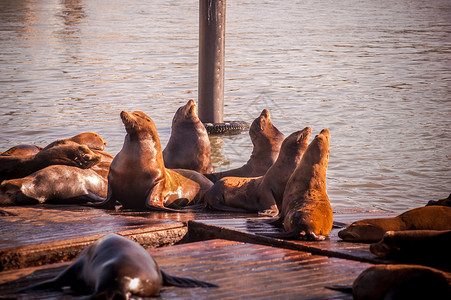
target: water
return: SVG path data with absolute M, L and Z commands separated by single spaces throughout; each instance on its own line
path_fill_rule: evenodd
M 275 125 L 285 134 L 310 126 L 316 135 L 324 127 L 331 131 L 331 149 L 327 181 L 330 200 L 335 211 L 358 209 L 399 212 L 425 204 L 426 200 L 446 197 L 451 191 L 451 149 L 451 2 L 444 0 L 417 1 L 413 0 L 387 1 L 356 0 L 332 1 L 229 1 L 227 6 L 226 43 L 225 120 L 251 121 L 265 108 L 269 109 Z M 95 131 L 108 141 L 106 151 L 115 154 L 120 151 L 125 133 L 119 115 L 121 110 L 144 110 L 156 122 L 163 148 L 169 138 L 172 115 L 176 109 L 191 99 L 197 100 L 198 28 L 198 1 L 27 0 L 0 0 L 0 152 L 20 143 L 45 145 L 58 138 L 68 137 L 86 131 Z M 214 165 L 218 171 L 240 166 L 249 158 L 252 148 L 248 133 L 212 138 Z

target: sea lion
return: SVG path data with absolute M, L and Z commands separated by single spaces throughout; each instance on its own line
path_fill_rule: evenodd
M 235 177 L 225 177 L 216 182 L 205 196 L 205 202 L 208 207 L 216 210 L 240 212 L 257 212 L 261 215 L 276 216 L 279 211 L 278 207 L 281 207 L 283 195 L 287 181 L 300 162 L 303 154 L 307 148 L 309 139 L 311 134 L 311 129 L 307 127 L 302 130 L 293 133 L 284 140 L 281 147 L 279 156 L 275 163 L 270 167 L 264 176 L 251 178 Z
M 287 182 L 283 196 L 282 207 L 278 224 L 283 221 L 284 233 L 264 234 L 273 237 L 288 239 L 323 240 L 331 231 L 333 224 L 333 214 L 327 193 L 326 186 L 326 174 L 328 165 L 329 153 L 329 146 L 330 134 L 328 129 L 323 129 L 314 139 L 309 145 L 302 157 L 301 161 Z
M 73 203 L 84 203 L 88 201 L 104 201 L 107 195 L 107 180 L 91 169 L 81 169 L 77 167 L 61 165 L 53 165 L 42 169 L 26 177 L 8 180 L 3 181 L 0 186 L 0 204 L 8 204 L 23 205 L 43 203 L 62 203 L 66 204 Z
M 51 165 L 63 165 L 74 166 L 85 169 L 97 164 L 101 158 L 86 146 L 77 144 L 70 144 L 66 145 L 60 145 L 42 150 L 34 156 L 21 157 L 5 156 L 0 156 L 0 182 L 7 179 L 21 178 L 29 175 L 41 169 Z
M 151 118 L 141 111 L 130 113 L 122 110 L 120 116 L 127 132 L 122 149 L 114 158 L 111 164 L 108 176 L 108 192 L 107 199 L 96 207 L 113 209 L 117 201 L 121 203 L 124 208 L 174 211 L 166 207 L 171 206 L 177 207 L 200 203 L 206 191 L 212 186 L 212 182 L 202 180 L 196 181 L 196 176 L 188 178 L 172 170 L 165 168 L 159 137 L 154 123 Z
M 171 276 L 160 270 L 159 266 L 149 253 L 139 244 L 116 234 L 109 234 L 96 241 L 85 249 L 75 260 L 72 264 L 54 279 L 40 283 L 18 291 L 21 293 L 39 290 L 60 290 L 64 287 L 70 286 L 72 291 L 78 294 L 90 294 L 89 299 L 128 299 L 132 296 L 139 297 L 152 297 L 159 296 L 162 286 L 197 287 L 218 287 L 213 284 L 188 278 Z
M 426 206 L 409 210 L 395 217 L 389 218 L 378 218 L 361 220 L 354 222 L 346 228 L 338 232 L 338 236 L 345 241 L 358 242 L 379 242 L 387 231 L 420 230 L 451 230 L 451 207 L 441 206 Z
M 433 264 L 439 267 L 451 268 L 451 258 L 449 254 L 451 253 L 451 230 L 444 231 L 430 230 L 407 230 L 405 231 L 389 231 L 385 233 L 382 239 L 377 243 L 370 245 L 370 251 L 374 254 L 381 258 L 394 260 L 411 263 L 420 263 Z
M 164 163 L 167 168 L 174 169 L 190 169 L 203 174 L 212 172 L 211 151 L 210 141 L 205 127 L 198 117 L 196 104 L 193 100 L 189 100 L 187 104 L 179 108 L 173 117 L 171 135 L 169 140 L 163 152 Z
M 33 156 L 37 154 L 43 148 L 33 145 L 28 145 L 22 144 L 24 145 L 17 145 L 0 154 L 2 156 L 9 156 L 22 157 Z
M 259 117 L 254 120 L 250 127 L 249 132 L 250 137 L 253 144 L 253 150 L 251 156 L 245 165 L 235 169 L 209 174 L 204 175 L 213 182 L 215 182 L 224 177 L 254 177 L 263 176 L 274 163 L 278 157 L 281 145 L 285 137 L 273 124 L 268 110 L 264 109 Z
M 366 299 L 364 300 L 395 299 L 451 299 L 451 291 L 449 283 L 449 276 L 445 273 L 429 267 L 416 265 L 375 265 L 362 272 L 354 281 L 352 287 L 353 298 L 357 300 Z
M 446 198 L 438 200 L 430 200 L 427 205 L 427 206 L 436 205 L 451 206 L 451 194 L 447 197 L 449 198 Z
M 64 144 L 69 141 L 70 142 L 74 142 L 78 144 L 85 145 L 94 150 L 104 150 L 105 147 L 107 143 L 99 134 L 92 132 L 84 132 L 86 133 L 81 133 L 77 135 L 70 138 L 56 140 L 45 147 L 44 149 L 48 149 L 55 146 Z

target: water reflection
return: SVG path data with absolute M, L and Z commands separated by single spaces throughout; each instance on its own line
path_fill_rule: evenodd
M 63 30 L 56 32 L 62 34 L 69 35 L 73 35 L 80 32 L 79 24 L 81 23 L 86 16 L 83 5 L 83 2 L 80 0 L 61 0 L 62 7 L 61 12 L 56 15 L 61 18 L 62 18 L 64 22 L 64 26 Z
M 225 167 L 230 166 L 230 162 L 227 158 L 223 153 L 224 151 L 223 146 L 224 148 L 224 140 L 222 136 L 218 135 L 211 135 L 209 136 L 211 147 L 211 152 L 212 164 L 215 168 Z

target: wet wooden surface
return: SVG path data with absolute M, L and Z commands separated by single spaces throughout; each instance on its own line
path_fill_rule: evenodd
M 290 241 L 263 236 L 266 233 L 273 233 L 282 232 L 283 229 L 267 223 L 271 219 L 267 218 L 235 218 L 233 219 L 214 219 L 189 221 L 188 226 L 191 231 L 196 233 L 199 239 L 215 238 L 219 238 L 244 242 L 255 243 L 291 249 L 295 249 L 316 254 L 367 262 L 376 263 L 385 263 L 390 262 L 378 258 L 369 251 L 369 244 L 363 243 L 352 243 L 343 241 L 337 236 L 338 232 L 342 228 L 333 228 L 331 232 L 326 240 L 317 242 L 293 240 Z M 338 214 L 334 215 L 334 220 L 343 223 L 350 223 L 356 220 L 367 218 L 386 217 L 394 215 L 380 212 L 359 212 L 361 213 L 343 214 Z
M 211 240 L 148 250 L 159 264 L 161 269 L 172 275 L 191 277 L 217 284 L 219 288 L 189 288 L 165 287 L 161 294 L 161 299 L 231 299 L 242 298 L 265 299 L 353 299 L 348 295 L 327 289 L 323 286 L 337 284 L 344 285 L 351 284 L 355 277 L 371 264 L 317 255 L 300 251 L 253 244 L 215 239 Z M 0 285 L 0 294 L 6 296 L 17 296 L 12 294 L 15 289 L 40 281 L 52 278 L 64 269 L 67 264 L 58 264 L 42 267 L 4 272 L 0 278 L 0 282 L 10 281 L 9 283 Z M 69 299 L 73 297 L 69 294 L 64 294 L 60 292 L 48 292 L 29 295 L 24 295 L 21 299 L 30 299 L 30 295 L 38 299 L 57 299 L 63 296 Z
M 162 226 L 192 220 L 200 220 L 251 217 L 256 214 L 224 214 L 211 212 L 188 210 L 184 213 L 172 213 L 152 211 L 112 210 L 106 210 L 74 205 L 35 205 L 33 206 L 1 206 L 2 210 L 16 215 L 0 216 L 0 249 L 5 248 L 37 244 L 96 235 L 153 226 Z
M 0 271 L 29 267 L 71 260 L 88 245 L 105 234 L 115 232 L 128 237 L 138 242 L 146 248 L 172 245 L 178 243 L 218 238 L 273 246 L 310 252 L 316 254 L 372 262 L 380 262 L 368 250 L 368 244 L 343 243 L 337 236 L 338 229 L 333 230 L 328 240 L 321 242 L 284 241 L 259 235 L 260 233 L 281 231 L 277 227 L 264 223 L 270 219 L 258 217 L 254 214 L 238 214 L 188 210 L 184 213 L 146 212 L 125 210 L 111 211 L 73 205 L 39 205 L 24 207 L 1 207 L 5 211 L 16 214 L 15 216 L 0 216 Z M 354 212 L 350 214 L 335 214 L 334 218 L 342 222 L 349 222 L 366 217 L 374 217 L 382 215 L 374 212 Z

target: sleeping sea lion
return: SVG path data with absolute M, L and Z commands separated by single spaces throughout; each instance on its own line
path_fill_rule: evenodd
M 47 149 L 55 146 L 64 144 L 69 141 L 70 142 L 74 142 L 78 144 L 85 145 L 94 150 L 104 150 L 105 147 L 107 143 L 99 134 L 92 132 L 85 132 L 72 137 L 71 138 L 61 139 L 55 141 L 46 146 L 44 149 Z
M 90 294 L 89 299 L 130 299 L 130 297 L 152 297 L 159 296 L 162 286 L 172 285 L 182 287 L 216 287 L 216 285 L 188 278 L 171 276 L 160 270 L 156 262 L 144 248 L 135 242 L 116 234 L 110 234 L 101 238 L 86 248 L 75 260 L 70 266 L 54 279 L 17 291 L 21 293 L 35 292 L 39 290 L 60 290 L 64 287 L 70 286 L 72 291 L 78 294 Z
M 282 207 L 279 222 L 283 221 L 284 233 L 264 234 L 266 235 L 279 238 L 292 239 L 323 240 L 331 231 L 333 224 L 333 214 L 327 193 L 326 186 L 326 174 L 328 165 L 329 153 L 329 143 L 330 135 L 329 130 L 323 129 L 314 139 L 309 145 L 302 157 L 301 161 L 287 182 L 283 196 Z
M 284 139 L 284 135 L 272 124 L 268 109 L 264 109 L 259 117 L 254 120 L 250 127 L 249 132 L 250 137 L 253 144 L 253 150 L 251 156 L 245 165 L 239 168 L 210 174 L 205 174 L 206 177 L 212 181 L 215 182 L 224 177 L 254 177 L 263 176 L 274 163 L 278 157 L 281 145 Z
M 278 159 L 269 169 L 264 176 L 251 178 L 235 177 L 225 177 L 216 182 L 205 196 L 205 202 L 208 207 L 217 210 L 239 212 L 257 212 L 261 215 L 276 216 L 279 212 L 278 207 L 281 207 L 283 195 L 287 181 L 300 162 L 303 154 L 307 148 L 309 139 L 311 134 L 311 129 L 307 127 L 302 130 L 293 133 L 284 140 L 282 144 Z
M 389 218 L 378 218 L 361 220 L 354 222 L 346 228 L 338 232 L 338 236 L 345 241 L 358 242 L 379 242 L 387 231 L 420 230 L 451 230 L 451 207 L 443 206 L 426 206 L 413 209 L 405 212 L 395 217 Z
M 382 239 L 377 243 L 370 245 L 370 251 L 374 254 L 381 258 L 395 260 L 410 263 L 423 263 L 437 265 L 435 266 L 451 269 L 451 240 L 451 230 L 444 231 L 430 230 L 407 230 L 405 231 L 389 231 L 385 233 Z
M 43 148 L 33 145 L 17 145 L 0 154 L 2 156 L 9 156 L 22 157 L 33 156 L 37 154 Z
M 107 195 L 107 180 L 99 175 L 91 169 L 81 169 L 77 167 L 61 165 L 51 165 L 23 178 L 12 179 L 3 181 L 0 186 L 0 204 L 8 204 L 23 205 L 43 203 L 61 203 L 65 204 L 74 203 L 84 203 L 88 201 L 104 201 Z
M 355 300 L 405 299 L 414 300 L 432 299 L 437 300 L 451 299 L 450 278 L 448 274 L 430 267 L 415 265 L 375 265 L 363 271 L 354 281 L 351 287 L 336 286 L 326 287 L 335 290 L 352 293 Z
M 66 145 L 60 145 L 47 149 L 42 150 L 34 156 L 21 157 L 5 156 L 0 156 L 0 182 L 4 180 L 25 177 L 39 170 L 51 165 L 62 165 L 75 166 L 84 169 L 89 168 L 98 163 L 101 158 L 86 146 L 77 144 L 70 144 Z
M 170 138 L 163 152 L 164 163 L 167 168 L 174 169 L 190 169 L 203 174 L 212 172 L 211 151 L 210 141 L 206 130 L 203 124 L 198 117 L 196 105 L 193 100 L 189 100 L 187 104 L 179 108 L 176 112 L 172 121 L 172 129 Z
M 167 207 L 172 205 L 178 207 L 202 202 L 204 194 L 213 184 L 207 180 L 196 180 L 200 177 L 193 176 L 188 178 L 172 170 L 165 168 L 160 142 L 156 128 L 151 118 L 141 111 L 131 113 L 123 111 L 120 115 L 127 132 L 122 149 L 114 158 L 111 164 L 108 176 L 108 192 L 107 199 L 102 203 L 94 206 L 113 209 L 117 201 L 121 203 L 124 208 L 160 210 L 173 211 Z
M 451 206 L 451 194 L 447 197 L 449 198 L 446 198 L 438 200 L 430 200 L 427 205 L 427 206 L 436 205 Z

